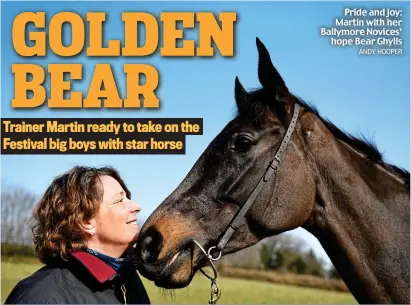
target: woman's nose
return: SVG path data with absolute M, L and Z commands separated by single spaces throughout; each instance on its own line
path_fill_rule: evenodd
M 138 212 L 141 210 L 141 206 L 135 202 L 131 200 L 130 201 L 130 209 L 131 213 Z

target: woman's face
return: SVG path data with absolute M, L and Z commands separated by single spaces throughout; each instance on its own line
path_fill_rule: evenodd
M 93 220 L 95 228 L 94 229 L 95 234 L 91 239 L 91 243 L 98 245 L 99 250 L 108 250 L 104 252 L 111 252 L 115 249 L 124 246 L 124 250 L 130 243 L 134 243 L 136 242 L 139 230 L 137 223 L 137 214 L 142 208 L 134 202 L 128 199 L 125 192 L 117 180 L 110 176 L 105 175 L 100 177 L 104 193 L 103 194 L 103 200 L 100 205 L 99 212 Z

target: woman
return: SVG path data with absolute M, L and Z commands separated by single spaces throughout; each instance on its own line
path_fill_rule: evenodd
M 78 166 L 55 179 L 46 191 L 35 210 L 36 223 L 33 229 L 35 249 L 45 266 L 29 277 L 19 282 L 4 303 L 52 303 L 56 304 L 113 303 L 150 303 L 145 289 L 131 261 L 132 257 L 126 254 L 137 240 L 138 230 L 136 214 L 142 209 L 131 198 L 131 194 L 116 170 L 108 167 L 98 168 L 82 167 Z

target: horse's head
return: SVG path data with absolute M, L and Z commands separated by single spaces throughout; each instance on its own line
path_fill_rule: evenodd
M 244 89 L 237 77 L 235 83 L 235 98 L 238 110 L 238 114 L 217 136 L 210 144 L 177 189 L 156 209 L 146 222 L 140 233 L 139 242 L 136 250 L 140 261 L 139 272 L 148 278 L 154 280 L 158 286 L 173 288 L 183 287 L 189 284 L 195 272 L 208 263 L 199 247 L 194 245 L 193 238 L 207 250 L 218 243 L 236 214 L 247 200 L 255 187 L 266 173 L 293 119 L 296 98 L 290 93 L 284 81 L 271 62 L 270 56 L 264 45 L 257 38 L 257 47 L 259 55 L 258 74 L 262 89 L 249 93 Z M 301 116 L 304 111 L 301 107 L 295 129 L 292 133 L 278 169 L 258 194 L 245 215 L 239 219 L 238 225 L 222 251 L 223 255 L 251 246 L 266 237 L 299 227 L 305 223 L 312 213 L 316 194 L 314 178 L 309 163 L 305 159 L 303 131 L 301 129 Z

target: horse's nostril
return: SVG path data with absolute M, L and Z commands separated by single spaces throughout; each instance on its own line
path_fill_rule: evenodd
M 154 263 L 157 259 L 162 247 L 163 239 L 161 233 L 156 230 L 156 229 L 152 227 L 152 228 L 148 229 L 145 235 L 141 237 L 140 244 L 140 255 L 143 262 L 148 263 Z
M 143 261 L 148 262 L 146 261 L 150 260 L 151 255 L 149 249 L 148 251 L 151 241 L 152 243 L 152 238 L 151 236 L 147 236 L 143 241 L 142 243 L 143 247 L 141 249 L 141 256 L 143 260 Z

